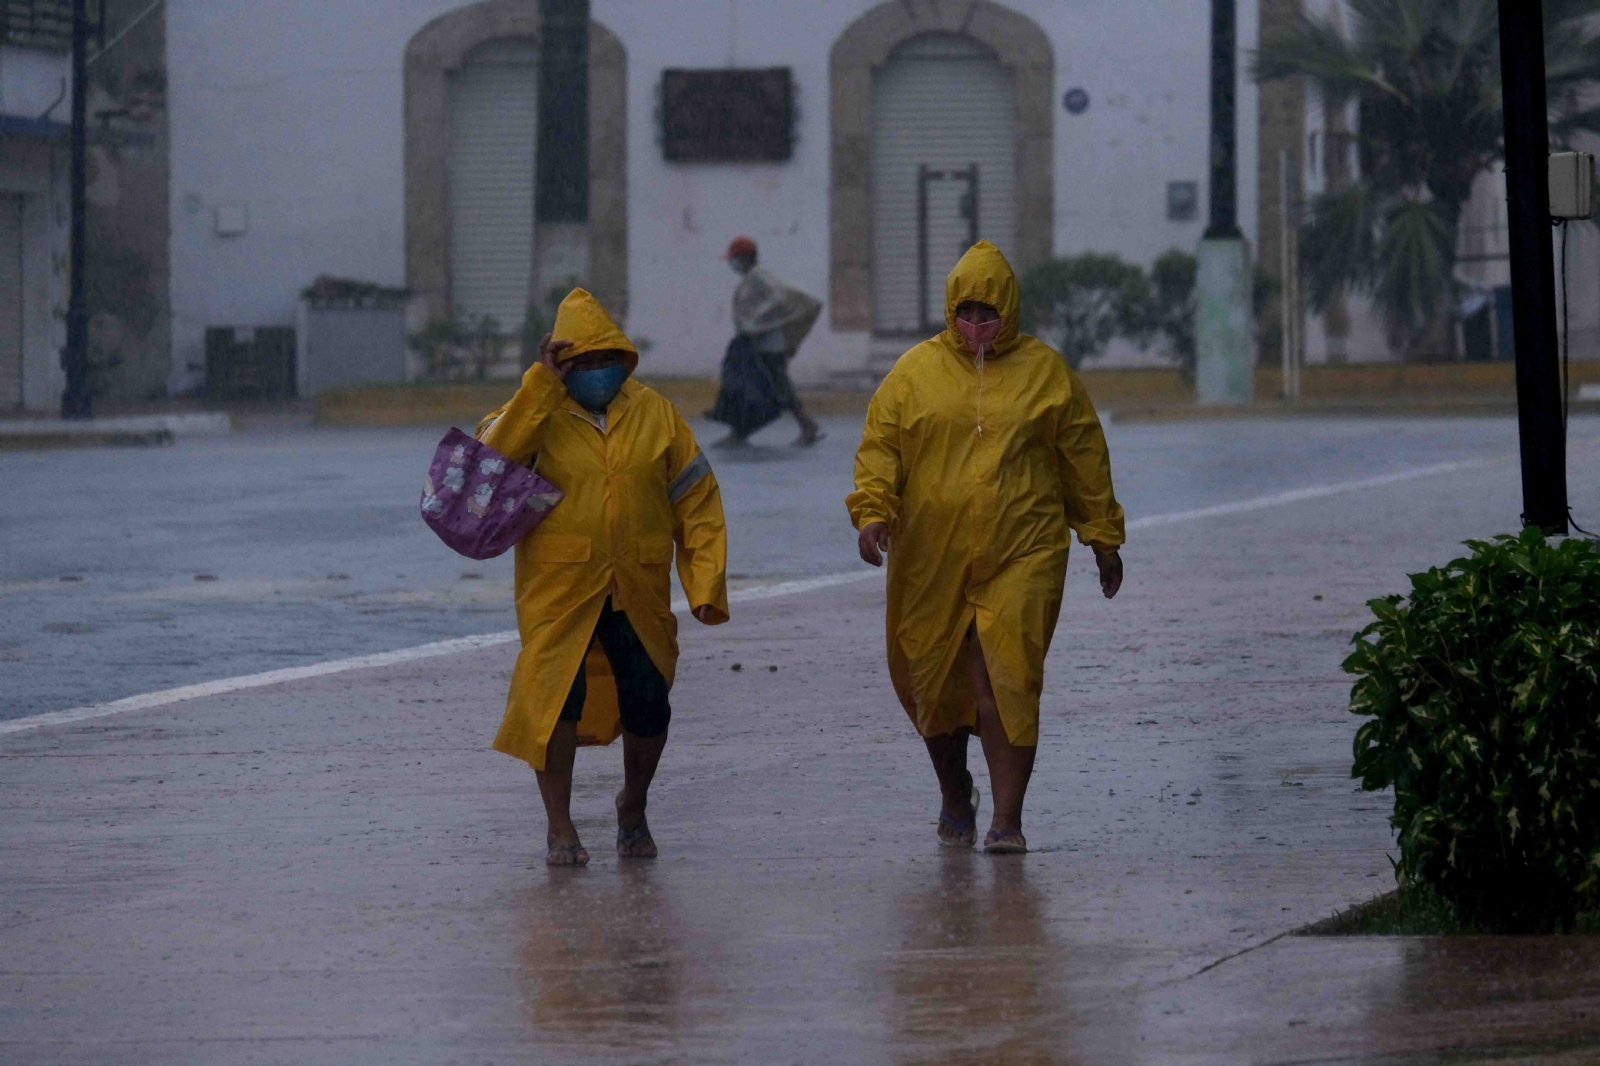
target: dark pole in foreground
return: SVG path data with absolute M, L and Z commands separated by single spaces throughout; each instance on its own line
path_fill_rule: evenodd
M 85 293 L 86 241 L 86 98 L 87 94 L 86 57 L 89 29 L 86 0 L 73 0 L 72 53 L 71 58 L 72 82 L 70 153 L 70 293 L 67 314 L 67 338 L 62 360 L 66 381 L 62 402 L 62 417 L 69 419 L 89 418 L 92 412 L 87 358 L 88 312 Z
M 1237 238 L 1242 235 L 1237 225 L 1236 130 L 1236 11 L 1234 0 L 1212 0 L 1210 78 L 1209 215 L 1205 238 Z
M 1548 181 L 1549 146 L 1542 9 L 1542 0 L 1498 0 L 1505 132 L 1509 242 L 1523 499 L 1523 521 L 1555 536 L 1568 532 L 1565 443 L 1562 411 Z

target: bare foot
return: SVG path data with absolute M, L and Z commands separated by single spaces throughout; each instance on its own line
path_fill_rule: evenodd
M 945 846 L 956 847 L 971 847 L 976 841 L 976 822 L 979 794 L 973 785 L 971 776 L 968 772 L 964 777 L 963 793 L 956 797 L 944 796 L 937 831 L 940 843 Z
M 558 842 L 552 841 L 548 842 L 547 866 L 558 867 L 583 867 L 589 863 L 589 855 L 578 840 L 574 839 L 570 841 Z
M 616 795 L 615 804 L 618 816 L 618 830 L 616 848 L 619 857 L 626 858 L 652 859 L 657 857 L 658 851 L 649 830 L 642 807 L 636 808 L 631 804 L 625 804 L 626 787 Z
M 1027 852 L 1027 842 L 1019 829 L 991 830 L 985 835 L 984 850 L 986 854 L 1021 854 Z

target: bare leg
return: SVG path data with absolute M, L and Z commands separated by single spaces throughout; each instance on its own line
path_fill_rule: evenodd
M 547 816 L 547 843 L 549 850 L 546 862 L 550 865 L 586 865 L 590 857 L 582 847 L 570 814 L 572 783 L 576 746 L 577 722 L 557 722 L 546 749 L 545 769 L 535 773 Z
M 994 807 L 988 843 L 996 838 L 1021 837 L 1023 802 L 1034 764 L 1036 748 L 1011 745 L 1002 721 L 974 623 L 969 629 L 962 654 L 965 661 L 978 711 L 979 734 L 990 773 Z
M 972 779 L 967 769 L 967 748 L 969 733 L 964 730 L 952 734 L 923 738 L 939 781 L 942 798 L 941 818 L 938 833 L 941 840 L 969 844 L 971 840 L 962 840 L 963 834 L 960 827 L 973 820 L 975 813 L 972 803 Z
M 816 421 L 809 416 L 803 409 L 796 399 L 792 412 L 800 428 L 800 435 L 795 442 L 796 447 L 809 447 L 818 442 L 823 436 Z
M 617 849 L 619 856 L 627 858 L 655 858 L 658 852 L 646 823 L 647 794 L 668 737 L 666 731 L 655 737 L 645 738 L 624 731 L 623 739 L 625 782 L 615 801 L 618 816 L 619 838 Z

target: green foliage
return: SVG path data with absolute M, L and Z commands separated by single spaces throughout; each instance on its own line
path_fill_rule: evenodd
M 1147 331 L 1163 336 L 1167 344 L 1167 353 L 1177 364 L 1186 382 L 1193 380 L 1197 346 L 1196 331 L 1197 300 L 1196 295 L 1197 257 L 1175 247 L 1154 260 L 1150 272 L 1151 298 L 1148 311 Z
M 1590 541 L 1571 539 L 1551 546 L 1534 528 L 1519 536 L 1469 542 L 1471 555 L 1412 577 L 1411 594 L 1370 601 L 1375 620 L 1358 634 L 1343 668 L 1356 676 L 1349 709 L 1368 720 L 1355 733 L 1353 773 L 1369 791 L 1392 787 L 1400 857 L 1395 870 L 1401 886 L 1431 885 L 1470 925 L 1523 932 L 1571 927 L 1578 912 L 1600 905 L 1600 551 Z
M 468 377 L 483 381 L 490 366 L 498 363 L 510 338 L 502 332 L 498 321 L 492 316 L 485 316 L 475 322 L 465 322 L 455 314 L 430 322 L 421 330 L 410 333 L 407 338 L 408 346 L 422 358 L 425 376 L 432 379 L 449 380 Z
M 1053 259 L 1032 268 L 1021 278 L 1021 329 L 1041 336 L 1058 349 L 1072 367 L 1077 368 L 1085 359 L 1101 356 L 1113 338 L 1120 335 L 1145 344 L 1150 339 L 1149 314 L 1152 287 L 1141 269 L 1113 254 L 1086 253 L 1075 256 Z
M 1456 232 L 1476 178 L 1504 160 L 1496 0 L 1347 0 L 1353 19 L 1349 33 L 1330 21 L 1301 15 L 1287 30 L 1263 40 L 1254 65 L 1257 81 L 1304 76 L 1330 104 L 1358 103 L 1360 175 L 1354 188 L 1330 191 L 1312 201 L 1300 249 L 1311 308 L 1321 311 L 1340 284 L 1371 295 L 1413 358 L 1439 354 L 1453 346 Z M 1554 145 L 1565 145 L 1577 133 L 1600 131 L 1600 110 L 1591 103 L 1600 77 L 1600 38 L 1594 26 L 1600 0 L 1545 0 L 1547 82 Z
M 1327 936 L 1377 935 L 1382 936 L 1434 936 L 1475 932 L 1472 928 L 1463 924 L 1455 908 L 1430 885 L 1417 884 L 1394 890 L 1335 914 L 1300 930 L 1298 935 Z

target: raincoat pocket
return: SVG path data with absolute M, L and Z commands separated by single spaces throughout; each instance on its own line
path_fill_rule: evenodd
M 591 557 L 591 538 L 580 535 L 552 535 L 543 537 L 534 536 L 527 541 L 527 557 L 530 561 L 542 563 L 580 563 L 589 561 Z
M 673 542 L 670 538 L 654 537 L 643 537 L 639 542 L 639 557 L 641 564 L 650 565 L 659 565 L 670 564 L 672 560 Z

